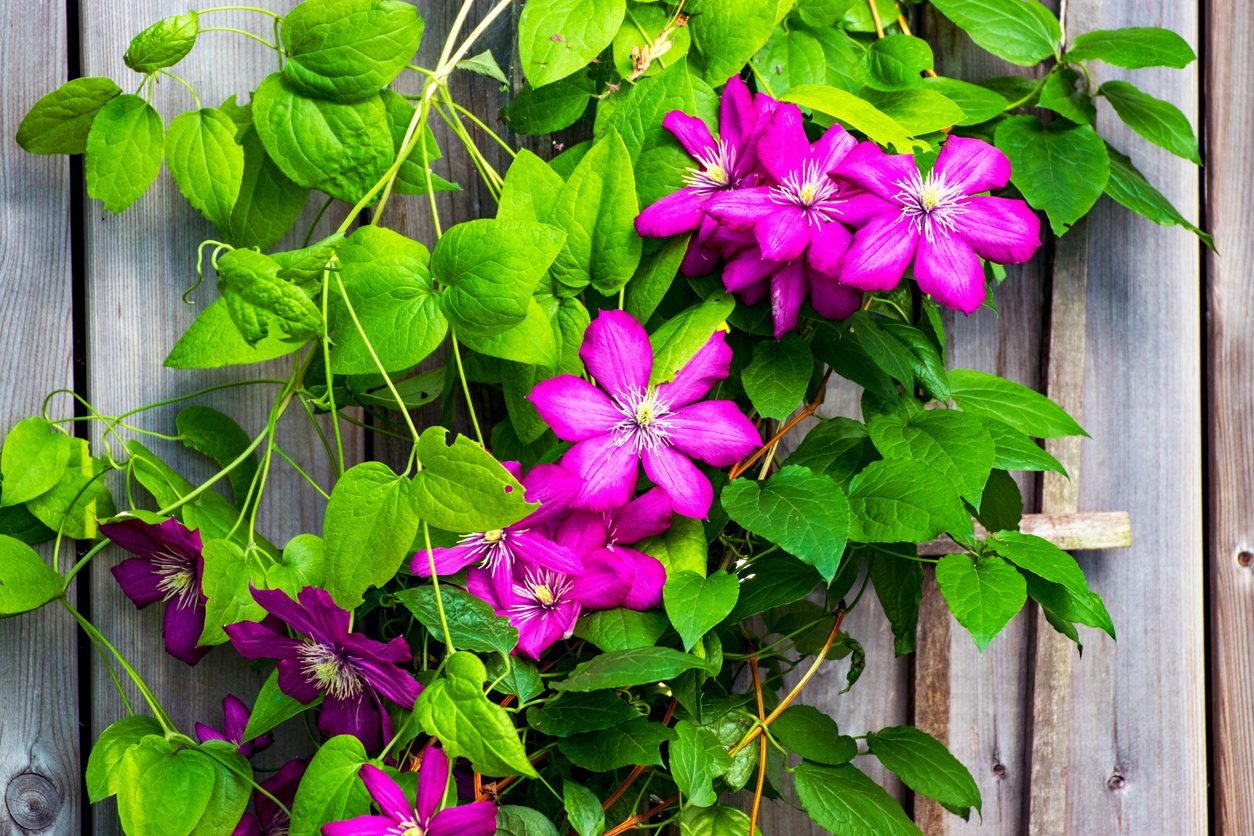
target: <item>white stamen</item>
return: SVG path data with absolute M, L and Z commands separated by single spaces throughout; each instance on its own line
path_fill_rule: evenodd
M 916 231 L 924 235 L 930 243 L 934 240 L 935 229 L 938 225 L 947 232 L 955 232 L 957 220 L 966 212 L 965 194 L 960 187 L 947 184 L 943 175 L 932 171 L 925 178 L 916 171 L 906 178 L 895 183 L 899 190 L 894 197 L 901 205 L 900 219 L 908 219 Z
M 164 593 L 163 600 L 169 601 L 176 598 L 175 605 L 180 608 L 192 606 L 196 601 L 198 591 L 194 564 L 187 557 L 168 552 L 161 552 L 155 556 L 153 563 L 157 573 L 162 577 L 156 586 Z
M 659 399 L 654 389 L 648 388 L 622 394 L 616 402 L 624 417 L 614 427 L 616 445 L 629 444 L 634 453 L 639 454 L 646 449 L 652 450 L 663 444 L 669 444 L 669 421 L 671 411 L 668 403 Z
M 702 166 L 689 168 L 684 175 L 684 181 L 687 186 L 703 193 L 710 193 L 736 187 L 738 182 L 732 182 L 737 162 L 737 154 L 735 146 L 718 138 L 713 149 L 708 149 L 696 158 Z
M 771 197 L 774 202 L 785 205 L 792 205 L 806 211 L 809 224 L 832 222 L 841 212 L 838 204 L 839 186 L 815 161 L 806 161 L 799 171 L 793 171 L 778 185 L 771 188 Z
M 500 529 L 485 532 L 468 534 L 462 537 L 460 541 L 462 545 L 469 545 L 480 560 L 482 567 L 495 574 L 503 565 L 507 571 L 513 561 L 513 551 L 508 542 L 509 532 Z
M 512 605 L 508 611 L 510 616 L 524 623 L 541 616 L 563 603 L 573 588 L 573 579 L 569 576 L 539 567 L 527 567 L 522 582 L 516 581 L 512 587 L 514 593 L 521 601 Z
M 340 699 L 348 699 L 359 695 L 363 688 L 361 677 L 344 654 L 335 648 L 318 642 L 306 641 L 297 651 L 302 673 L 319 691 Z

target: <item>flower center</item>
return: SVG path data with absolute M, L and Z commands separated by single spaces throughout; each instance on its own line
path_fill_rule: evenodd
M 839 186 L 815 161 L 806 161 L 800 169 L 792 171 L 779 185 L 772 187 L 771 196 L 774 202 L 785 205 L 792 205 L 806 211 L 810 222 L 832 222 L 839 213 Z
M 539 567 L 528 567 L 522 580 L 514 583 L 512 588 L 516 599 L 508 611 L 511 617 L 523 622 L 542 616 L 564 602 L 573 587 L 573 579 L 569 576 Z
M 163 600 L 177 599 L 176 604 L 180 608 L 192 605 L 195 600 L 197 591 L 197 579 L 194 565 L 186 557 L 163 551 L 157 555 L 153 562 L 155 570 L 161 577 L 157 585 L 163 593 Z
M 630 444 L 633 451 L 638 454 L 645 449 L 655 449 L 658 445 L 669 443 L 668 422 L 671 411 L 667 403 L 658 399 L 655 390 L 648 388 L 620 396 L 617 403 L 623 417 L 614 427 L 616 445 Z
M 487 544 L 494 544 L 498 543 L 504 539 L 505 533 L 503 529 L 495 529 L 483 533 L 483 542 Z
M 363 687 L 360 676 L 344 654 L 337 649 L 328 645 L 307 640 L 296 652 L 302 672 L 308 681 L 325 694 L 341 699 L 346 699 L 354 697 L 361 693 Z
M 960 187 L 947 184 L 943 175 L 933 172 L 924 177 L 915 171 L 912 176 L 894 183 L 900 189 L 894 197 L 901 205 L 900 218 L 909 219 L 917 232 L 922 233 L 931 242 L 934 238 L 935 230 L 938 226 L 947 232 L 954 232 L 957 220 L 966 212 L 965 196 Z
M 733 182 L 733 173 L 736 167 L 737 152 L 735 146 L 718 139 L 714 146 L 696 158 L 701 168 L 689 168 L 684 176 L 684 181 L 687 186 L 703 193 L 710 193 L 735 188 L 739 181 Z
M 408 824 L 409 826 L 402 832 L 400 836 L 424 836 L 425 830 L 416 824 L 406 822 L 402 822 L 403 825 Z

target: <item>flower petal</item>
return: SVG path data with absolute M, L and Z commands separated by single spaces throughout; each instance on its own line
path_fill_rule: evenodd
M 653 364 L 653 351 L 643 326 L 627 313 L 616 310 L 602 310 L 586 329 L 579 355 L 592 377 L 613 397 L 617 398 L 623 393 L 641 392 L 647 387 Z
M 804 262 L 799 259 L 789 262 L 772 276 L 770 281 L 771 299 L 775 338 L 779 339 L 783 334 L 797 328 L 799 312 L 808 291 L 808 284 Z
M 210 647 L 197 647 L 205 624 L 205 609 L 194 604 L 181 605 L 176 597 L 168 603 L 164 616 L 163 632 L 166 651 L 172 656 L 190 666 L 195 666 L 209 651 Z
M 679 410 L 669 418 L 668 429 L 670 441 L 680 452 L 719 468 L 731 466 L 755 450 L 762 442 L 759 432 L 734 402 L 727 400 L 712 400 L 689 405 Z
M 673 380 L 658 385 L 656 394 L 658 399 L 668 404 L 673 409 L 692 402 L 704 396 L 715 385 L 729 376 L 733 350 L 726 344 L 726 331 L 720 330 L 714 332 L 708 340 L 678 372 Z
M 627 445 L 619 445 L 612 434 L 608 433 L 576 443 L 564 456 L 560 464 L 584 477 L 584 485 L 574 503 L 577 507 L 592 511 L 605 511 L 625 504 L 634 493 L 638 474 L 637 464 L 638 458 Z
M 672 512 L 670 501 L 665 491 L 656 487 L 647 491 L 624 506 L 621 510 L 611 515 L 609 541 L 618 544 L 630 544 L 665 531 L 670 527 Z
M 581 557 L 596 549 L 603 547 L 607 541 L 607 531 L 606 514 L 602 512 L 591 512 L 580 510 L 575 510 L 565 517 L 558 526 L 553 539 Z
M 524 526 L 529 528 L 567 510 L 570 503 L 578 493 L 582 485 L 582 480 L 574 473 L 557 465 L 541 464 L 533 468 L 522 481 L 526 502 L 539 502 L 541 507 L 516 526 Z
M 472 543 L 457 546 L 432 548 L 430 557 L 425 549 L 417 552 L 413 555 L 410 568 L 412 573 L 420 577 L 430 577 L 432 562 L 434 562 L 436 574 L 441 576 L 454 574 L 480 560 L 481 553 L 477 546 Z
M 347 820 L 322 824 L 321 829 L 322 836 L 392 836 L 396 831 L 396 823 L 393 819 L 381 816 L 367 815 Z
M 423 690 L 421 685 L 410 675 L 395 665 L 367 657 L 363 658 L 351 656 L 352 663 L 378 693 L 405 709 L 412 709 L 416 700 Z
M 841 223 L 833 222 L 817 222 L 810 226 L 810 243 L 807 255 L 809 266 L 820 273 L 835 278 L 839 273 L 840 258 L 848 248 L 853 237 Z
M 237 744 L 241 741 L 232 739 L 222 732 L 202 722 L 197 721 L 194 725 L 194 731 L 199 742 L 203 743 L 209 740 L 220 740 Z
M 415 808 L 420 821 L 430 821 L 441 806 L 448 784 L 450 766 L 448 757 L 439 746 L 430 746 L 423 751 L 418 774 Z
M 874 219 L 856 233 L 841 260 L 839 271 L 841 282 L 864 291 L 889 290 L 896 286 L 914 254 L 920 236 L 910 223 L 896 215 L 883 215 Z
M 915 262 L 914 274 L 920 289 L 929 294 L 941 305 L 970 314 L 982 304 L 986 293 L 984 272 L 978 257 L 968 244 L 955 235 L 936 231 L 932 240 L 921 239 Z
M 968 198 L 965 202 L 965 211 L 958 221 L 958 233 L 982 258 L 1002 264 L 1018 264 L 1029 260 L 1041 246 L 1039 216 L 1024 202 L 1020 200 L 981 196 Z
M 749 141 L 758 120 L 758 111 L 754 104 L 752 95 L 743 81 L 737 76 L 732 76 L 726 83 L 719 107 L 719 129 L 720 139 L 735 148 L 742 160 L 756 148 L 756 143 Z
M 312 635 L 317 628 L 316 623 L 302 607 L 285 591 L 276 589 L 259 589 L 249 585 L 253 599 L 268 612 L 298 632 L 307 635 Z
M 540 416 L 561 439 L 568 441 L 581 441 L 607 431 L 623 417 L 607 396 L 593 385 L 572 375 L 562 375 L 539 382 L 527 397 L 532 402 Z
M 758 145 L 758 160 L 763 169 L 777 182 L 782 182 L 790 176 L 799 173 L 809 158 L 810 146 L 803 127 L 801 112 L 795 104 L 781 104 L 775 110 L 762 132 Z
M 490 572 L 484 569 L 476 568 L 468 571 L 466 579 L 466 591 L 489 604 L 500 616 L 508 605 L 509 601 L 498 597 Z
M 229 637 L 236 652 L 245 658 L 252 659 L 283 659 L 294 655 L 296 651 L 304 642 L 278 633 L 266 625 L 246 621 L 223 626 L 223 630 Z
M 668 237 L 697 229 L 704 215 L 704 209 L 709 199 L 707 195 L 702 194 L 691 188 L 683 188 L 660 199 L 641 211 L 635 220 L 635 228 L 638 234 L 645 237 Z
M 510 621 L 519 631 L 518 653 L 534 660 L 538 660 L 541 653 L 557 641 L 567 638 L 573 634 L 575 624 L 581 611 L 581 605 L 576 601 L 570 600 L 562 602 L 535 617 L 524 620 L 514 618 Z
M 544 535 L 532 530 L 510 532 L 511 549 L 518 560 L 566 574 L 575 574 L 583 570 L 582 563 L 578 555 L 567 547 L 554 542 Z
M 224 724 L 224 729 L 229 739 L 237 743 L 243 742 L 243 737 L 250 714 L 248 707 L 240 698 L 229 693 L 222 701 Z
M 816 164 L 820 170 L 829 174 L 835 173 L 840 163 L 859 144 L 840 124 L 833 124 L 816 143 L 811 146 L 809 153 L 810 160 Z
M 493 836 L 497 831 L 497 806 L 489 801 L 482 801 L 442 810 L 433 817 L 426 832 L 426 836 Z
M 851 185 L 841 184 L 839 210 L 839 220 L 845 225 L 856 229 L 862 227 L 877 216 L 889 213 L 895 216 L 900 213 L 900 207 L 868 192 Z
M 699 161 L 716 148 L 715 142 L 707 125 L 700 119 L 678 110 L 667 112 L 662 121 L 662 126 L 673 134 L 690 156 Z
M 642 552 L 618 546 L 615 550 L 633 561 L 635 570 L 631 588 L 621 606 L 636 610 L 644 610 L 658 606 L 662 603 L 663 589 L 667 578 L 665 567 L 655 558 Z
M 737 295 L 741 302 L 747 306 L 753 306 L 757 304 L 767 297 L 769 293 L 769 281 L 765 279 L 757 283 L 751 285 L 738 292 Z
M 166 593 L 158 586 L 163 576 L 156 571 L 154 565 L 147 559 L 133 556 L 112 567 L 111 571 L 123 593 L 140 609 L 161 600 Z
M 746 289 L 768 277 L 779 268 L 779 263 L 765 258 L 756 244 L 729 259 L 723 270 L 722 277 L 724 285 L 729 292 L 737 293 Z
M 901 189 L 897 182 L 912 179 L 917 173 L 918 169 L 912 156 L 908 154 L 896 155 L 885 154 L 874 142 L 864 141 L 852 150 L 841 162 L 838 172 L 839 176 L 852 182 L 861 188 L 889 202 L 896 203 L 895 196 Z
M 321 693 L 302 670 L 299 662 L 294 657 L 279 660 L 277 681 L 281 692 L 303 704 L 308 704 L 316 700 Z
M 721 192 L 711 197 L 706 207 L 707 213 L 718 220 L 741 228 L 745 228 L 756 224 L 776 211 L 779 205 L 771 197 L 770 189 L 765 187 L 752 187 Z
M 404 793 L 384 771 L 370 764 L 363 764 L 360 769 L 358 775 L 373 800 L 383 813 L 398 822 L 412 818 L 414 811 Z
M 960 189 L 963 194 L 974 194 L 1004 187 L 1011 177 L 1011 166 L 1005 154 L 991 144 L 978 139 L 955 136 L 950 136 L 944 143 L 934 166 L 934 175 L 943 176 L 946 185 Z
M 812 305 L 819 314 L 831 320 L 844 320 L 860 309 L 863 298 L 862 291 L 848 286 L 811 270 L 810 277 L 810 296 Z
M 380 712 L 369 697 L 363 693 L 352 699 L 341 699 L 329 696 L 323 701 L 318 719 L 318 729 L 328 736 L 347 734 L 355 736 L 361 741 L 367 752 L 377 751 L 382 742 L 382 728 Z
M 307 635 L 333 643 L 339 641 L 348 636 L 351 622 L 351 614 L 336 604 L 328 591 L 317 587 L 305 586 L 298 594 L 299 603 L 308 616 L 313 628 Z
M 132 516 L 100 525 L 100 532 L 126 551 L 141 557 L 152 557 L 158 555 L 167 555 L 171 552 L 193 561 L 202 552 L 202 541 L 198 531 L 188 529 L 174 517 L 153 525 Z
M 713 489 L 708 478 L 684 455 L 669 445 L 659 445 L 654 448 L 645 450 L 643 457 L 645 472 L 654 483 L 665 490 L 676 513 L 696 519 L 707 519 L 713 498 Z
M 799 207 L 789 204 L 776 204 L 772 213 L 760 221 L 754 228 L 755 237 L 762 251 L 763 256 L 774 261 L 784 262 L 799 258 L 805 250 L 809 242 L 808 224 L 809 220 L 807 213 Z
M 623 559 L 617 549 L 603 548 L 588 554 L 584 559 L 585 569 L 574 580 L 572 596 L 589 610 L 605 610 L 622 606 L 632 587 L 636 567 Z

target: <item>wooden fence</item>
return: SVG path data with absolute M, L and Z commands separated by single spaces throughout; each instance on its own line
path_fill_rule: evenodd
M 1130 511 L 1135 534 L 1132 549 L 1081 555 L 1092 586 L 1104 596 L 1119 632 L 1118 644 L 1089 633 L 1082 659 L 1070 659 L 1070 680 L 1036 687 L 1038 648 L 1034 614 L 1025 612 L 981 656 L 961 629 L 951 629 L 934 588 L 925 599 L 920 651 L 913 659 L 893 660 L 889 627 L 873 606 L 859 608 L 847 628 L 867 646 L 868 669 L 851 695 L 837 697 L 839 670 L 824 671 L 804 694 L 852 733 L 913 720 L 942 736 L 973 772 L 984 795 L 983 817 L 966 823 L 916 803 L 913 812 L 928 833 L 1007 835 L 1034 832 L 1152 836 L 1254 833 L 1254 498 L 1249 458 L 1254 442 L 1254 280 L 1242 256 L 1254 257 L 1248 210 L 1254 210 L 1254 159 L 1240 149 L 1254 132 L 1254 7 L 1239 0 L 1061 0 L 1068 32 L 1141 24 L 1171 27 L 1197 46 L 1202 61 L 1185 70 L 1141 70 L 1137 78 L 1204 124 L 1205 170 L 1148 147 L 1101 111 L 1102 130 L 1189 216 L 1202 215 L 1222 255 L 1205 256 L 1189 233 L 1153 226 L 1103 198 L 1090 219 L 1009 277 L 999 295 L 1001 317 L 985 311 L 953 323 L 953 365 L 985 369 L 1045 389 L 1047 355 L 1056 373 L 1051 392 L 1071 379 L 1046 350 L 1067 319 L 1049 306 L 1064 287 L 1087 298 L 1087 327 L 1069 335 L 1072 369 L 1082 357 L 1085 375 L 1074 396 L 1092 440 L 1083 443 L 1078 509 Z M 78 163 L 23 154 L 12 140 L 21 116 L 37 97 L 74 75 L 128 76 L 120 57 L 131 36 L 159 17 L 186 11 L 187 0 L 31 0 L 0 5 L 0 331 L 0 425 L 37 412 L 47 391 L 70 387 L 108 414 L 233 378 L 234 372 L 177 373 L 161 369 L 162 358 L 199 308 L 177 301 L 193 280 L 194 248 L 209 232 L 166 179 L 120 218 L 85 200 Z M 91 809 L 81 789 L 82 754 L 122 709 L 107 673 L 56 607 L 0 624 L 0 828 L 5 834 L 117 832 L 112 802 Z M 219 700 L 232 687 L 250 700 L 261 682 L 228 652 L 210 654 L 193 675 L 161 650 L 159 607 L 137 615 L 112 580 L 105 557 L 79 577 L 75 601 L 157 687 L 178 723 L 218 719 Z M 211 33 L 181 69 L 210 104 L 248 91 L 274 58 L 257 44 L 227 33 Z M 287 474 L 279 473 L 263 507 L 263 525 L 275 540 L 320 527 L 322 507 Z M 948 70 L 978 79 L 1007 71 L 929 14 L 922 25 Z M 450 176 L 467 190 L 440 197 L 442 216 L 459 221 L 492 208 L 465 156 L 446 143 Z M 457 98 L 480 113 L 494 114 L 503 99 L 494 82 L 461 74 L 454 81 Z M 763 815 L 767 836 L 816 832 L 801 812 L 777 801 Z M 209 401 L 251 427 L 261 420 L 262 403 L 245 389 Z M 429 237 L 429 221 L 419 201 L 396 205 L 390 221 L 415 238 Z M 419 3 L 433 49 L 457 8 L 450 0 Z M 168 82 L 155 102 L 169 114 L 189 107 L 184 90 Z M 496 25 L 490 44 L 503 63 L 512 55 L 509 22 Z M 307 424 L 285 427 L 289 448 L 315 443 Z M 144 426 L 168 431 L 175 413 L 169 407 L 147 414 Z M 352 435 L 354 455 L 387 454 L 384 444 Z M 1050 702 L 1069 698 L 1069 724 L 1048 721 Z M 1028 510 L 1040 510 L 1041 486 L 1024 484 Z M 848 393 L 834 392 L 828 408 L 850 409 Z M 68 414 L 72 400 L 62 395 L 53 409 Z M 197 462 L 175 459 L 194 476 Z M 1102 78 L 1121 75 L 1099 64 Z

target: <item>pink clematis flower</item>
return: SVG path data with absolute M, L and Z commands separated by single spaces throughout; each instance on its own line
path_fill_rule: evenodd
M 589 372 L 602 388 L 567 374 L 538 383 L 529 396 L 541 416 L 561 439 L 575 443 L 560 462 L 585 480 L 575 504 L 589 511 L 606 511 L 626 504 L 635 492 L 640 462 L 651 480 L 666 492 L 675 511 L 693 518 L 707 518 L 714 496 L 710 480 L 691 462 L 694 457 L 719 468 L 734 464 L 762 443 L 758 431 L 731 400 L 696 401 L 730 373 L 731 351 L 722 332 L 716 332 L 670 382 L 650 386 L 654 355 L 646 331 L 633 317 L 621 311 L 605 310 L 588 326 L 579 354 Z
M 486 801 L 441 809 L 448 781 L 449 760 L 440 748 L 434 746 L 424 750 L 419 770 L 415 804 L 411 805 L 402 789 L 382 770 L 370 764 L 363 765 L 358 774 L 382 815 L 369 815 L 323 825 L 321 829 L 323 836 L 493 836 L 496 832 L 497 807 L 492 802 Z
M 537 661 L 542 652 L 556 642 L 570 637 L 583 608 L 582 603 L 575 593 L 576 577 L 540 567 L 519 565 L 514 568 L 511 586 L 501 593 L 496 576 L 490 576 L 484 569 L 471 569 L 467 574 L 467 591 L 489 604 L 499 616 L 507 618 L 519 633 L 519 641 L 514 653 Z
M 840 263 L 841 281 L 864 290 L 886 290 L 894 288 L 911 262 L 918 286 L 941 304 L 970 314 L 982 304 L 985 296 L 985 279 L 980 257 L 999 264 L 1023 263 L 1040 247 L 1039 218 L 1023 201 L 976 195 L 1005 186 L 1012 174 L 1008 159 L 998 150 L 982 140 L 953 136 L 946 140 L 930 174 L 921 175 L 911 155 L 887 155 L 872 143 L 862 143 L 841 165 L 841 175 L 890 203 L 892 210 L 869 221 L 858 231 Z

